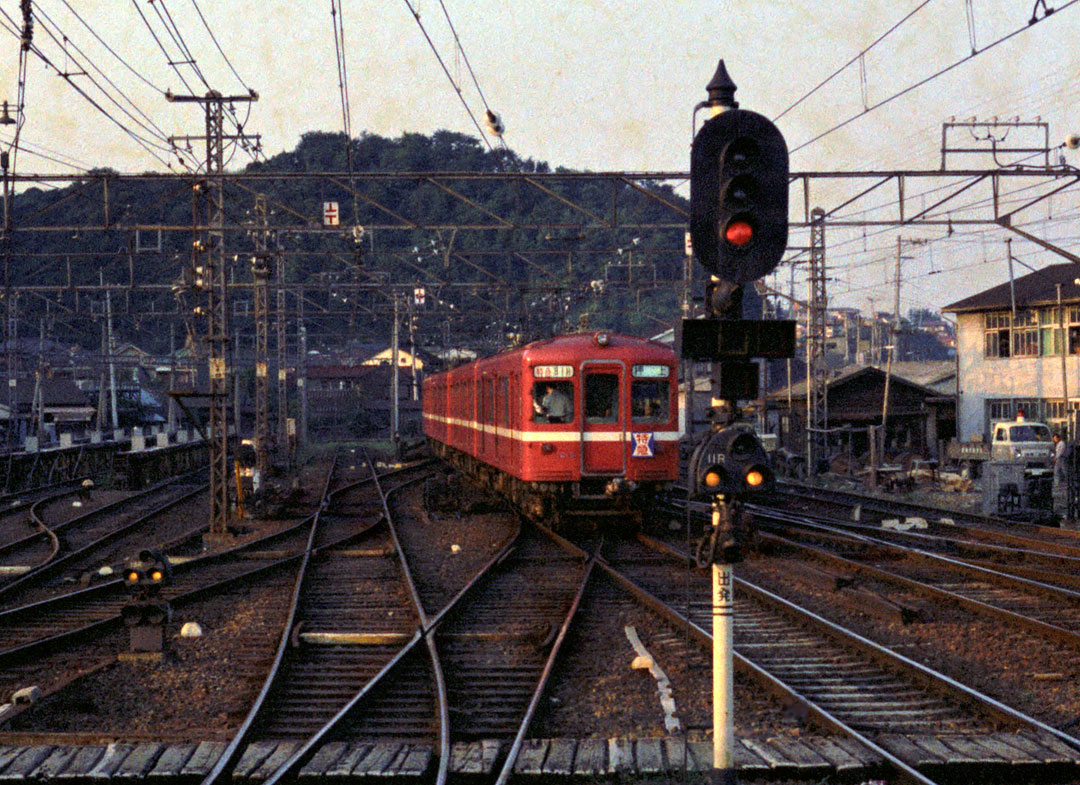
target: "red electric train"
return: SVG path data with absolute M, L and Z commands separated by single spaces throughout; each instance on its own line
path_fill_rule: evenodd
M 679 446 L 677 360 L 673 351 L 660 343 L 611 333 L 589 332 L 543 340 L 428 377 L 423 384 L 423 430 L 438 455 L 512 501 L 528 515 L 559 525 L 569 513 L 609 514 L 639 519 L 651 506 L 657 492 L 678 478 Z

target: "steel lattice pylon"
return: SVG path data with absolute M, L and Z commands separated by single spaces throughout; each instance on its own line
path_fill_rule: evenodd
M 825 250 L 825 211 L 816 207 L 811 214 L 809 289 L 807 316 L 807 469 L 810 476 L 816 473 L 816 461 L 827 456 L 827 438 L 825 432 L 828 420 L 827 390 L 828 370 L 825 353 L 826 343 L 826 320 L 827 304 Z
M 261 481 L 265 480 L 269 464 L 268 346 L 268 294 L 269 260 L 267 252 L 267 212 L 266 197 L 260 194 L 256 196 L 255 207 L 256 224 L 255 237 L 256 252 L 252 259 L 254 320 L 255 324 L 255 408 L 254 443 L 256 458 L 256 471 Z
M 208 349 L 210 417 L 208 437 L 210 469 L 209 474 L 211 505 L 209 531 L 211 537 L 225 537 L 229 530 L 228 426 L 227 421 L 229 326 L 228 321 L 228 294 L 225 264 L 224 161 L 224 144 L 227 138 L 223 130 L 225 106 L 236 102 L 258 100 L 255 93 L 245 96 L 225 96 L 211 89 L 205 96 L 178 96 L 166 92 L 168 101 L 202 104 L 205 114 L 205 143 L 206 147 L 205 184 L 196 183 L 196 192 L 205 192 L 207 200 L 207 222 L 203 227 L 198 224 L 200 209 L 194 212 L 196 238 L 193 244 L 193 260 L 196 273 L 200 271 L 207 293 L 207 326 L 204 340 Z

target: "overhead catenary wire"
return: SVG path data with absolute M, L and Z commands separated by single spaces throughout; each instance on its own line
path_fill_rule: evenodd
M 803 95 L 773 118 L 774 123 L 802 103 L 856 62 L 860 62 L 865 55 L 934 0 L 924 0 L 918 6 L 908 13 L 871 43 Z
M 1043 22 L 1049 17 L 1044 16 L 1010 32 L 1000 37 L 978 50 L 955 61 L 931 74 L 869 106 L 811 138 L 790 149 L 790 153 L 793 154 L 818 141 L 870 113 L 948 73 L 969 61 Z M 1048 18 L 1057 18 L 1061 12 L 1076 4 L 1079 0 L 1069 0 L 1055 10 L 1055 14 Z
M 480 125 L 475 115 L 465 99 L 462 91 L 453 77 L 423 23 L 418 10 L 414 8 L 410 0 L 403 0 L 419 27 L 425 39 L 432 50 L 439 64 L 454 90 L 482 140 L 492 153 L 496 152 Z M 502 169 L 501 161 L 496 156 L 496 162 L 499 168 Z
M 40 48 L 31 43 L 28 50 L 32 52 L 48 66 L 50 67 L 90 104 L 164 165 L 171 169 L 171 163 L 159 155 L 157 149 L 165 149 L 134 131 L 119 120 L 72 79 L 70 75 L 65 75 Z M 17 27 L 5 9 L 0 8 L 0 13 L 13 26 Z M 17 150 L 18 130 L 17 125 L 16 135 L 12 148 Z M 13 32 L 8 26 L 2 25 L 3 29 Z M 15 31 L 16 36 L 20 35 Z
M 344 17 L 343 8 L 339 0 L 331 0 L 331 16 L 333 31 L 339 90 L 345 140 L 346 161 L 348 173 L 350 190 L 352 194 L 352 219 L 354 225 L 358 225 L 359 208 L 355 180 L 352 130 L 351 125 L 351 110 L 349 97 L 344 30 Z
M 69 11 L 111 55 L 138 79 L 151 88 L 161 94 L 165 95 L 165 90 L 154 83 L 126 60 L 111 46 L 107 43 L 67 0 L 60 0 Z

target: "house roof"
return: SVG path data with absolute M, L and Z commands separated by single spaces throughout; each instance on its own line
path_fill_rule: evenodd
M 942 391 L 931 385 L 939 383 L 949 375 L 955 373 L 955 364 L 950 361 L 932 361 L 928 362 L 898 362 L 893 365 L 892 378 L 917 389 L 930 397 L 941 397 Z M 878 375 L 882 377 L 886 375 L 885 369 L 867 365 L 851 365 L 837 371 L 837 375 L 828 380 L 828 386 L 831 388 L 854 379 L 861 375 Z M 805 379 L 790 386 L 790 395 L 794 398 L 805 398 L 807 390 L 807 382 Z M 785 399 L 788 395 L 788 388 L 782 388 L 769 393 L 769 399 Z
M 1056 285 L 1061 284 L 1061 301 L 1073 303 L 1080 301 L 1080 285 L 1074 282 L 1080 278 L 1080 266 L 1071 263 L 1050 266 L 1006 282 L 943 307 L 944 312 L 964 313 L 1011 308 L 1014 296 L 1017 307 L 1028 307 L 1044 305 L 1055 305 L 1057 301 Z

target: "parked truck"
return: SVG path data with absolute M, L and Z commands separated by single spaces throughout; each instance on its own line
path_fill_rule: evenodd
M 999 421 L 992 424 L 990 441 L 950 441 L 946 448 L 946 457 L 949 463 L 968 469 L 973 475 L 977 475 L 981 464 L 989 460 L 1023 461 L 1028 469 L 1049 468 L 1053 465 L 1055 448 L 1050 427 L 1044 423 L 1028 421 L 1019 415 L 1014 421 Z

